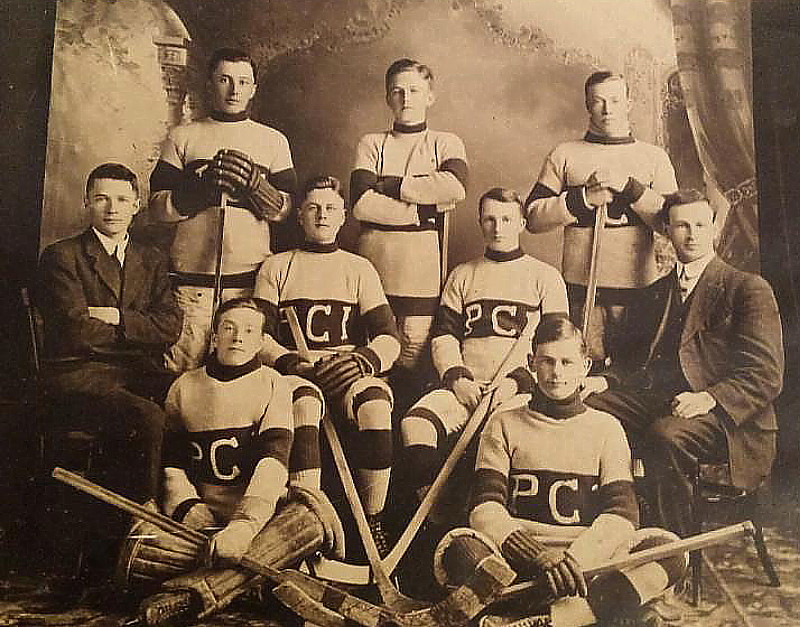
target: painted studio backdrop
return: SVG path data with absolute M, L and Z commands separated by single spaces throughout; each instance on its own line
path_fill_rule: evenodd
M 102 161 L 120 161 L 132 166 L 145 186 L 169 127 L 204 114 L 203 71 L 210 51 L 225 44 L 249 49 L 261 67 L 252 117 L 282 130 L 289 139 L 299 178 L 326 172 L 348 182 L 356 143 L 363 133 L 389 127 L 391 118 L 383 96 L 383 73 L 391 61 L 407 55 L 433 68 L 437 98 L 428 118 L 432 128 L 456 132 L 466 144 L 471 173 L 467 200 L 457 208 L 451 231 L 450 266 L 480 254 L 481 242 L 476 221 L 476 199 L 496 184 L 515 188 L 525 197 L 535 181 L 545 155 L 555 143 L 582 136 L 587 122 L 582 83 L 590 72 L 600 68 L 621 71 L 629 81 L 634 136 L 665 147 L 673 161 L 681 187 L 707 187 L 724 222 L 719 251 L 724 258 L 744 269 L 758 269 L 757 219 L 750 77 L 749 2 L 736 0 L 314 0 L 58 0 L 45 184 L 40 246 L 77 233 L 88 223 L 81 204 L 86 173 Z M 560 261 L 560 231 L 525 238 L 526 251 L 558 267 Z M 356 225 L 349 225 L 343 236 L 345 247 L 353 241 Z M 146 209 L 138 226 L 147 230 Z

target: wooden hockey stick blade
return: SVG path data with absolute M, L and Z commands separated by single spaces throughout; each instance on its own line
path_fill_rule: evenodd
M 395 613 L 386 608 L 374 605 L 347 593 L 333 586 L 293 569 L 278 570 L 252 558 L 245 554 L 240 563 L 244 567 L 278 584 L 289 582 L 299 587 L 310 597 L 325 605 L 327 600 L 337 604 L 333 610 L 364 627 L 374 627 L 390 619 L 394 619 Z M 208 539 L 205 535 L 161 514 L 65 469 L 56 467 L 51 474 L 54 478 L 130 514 L 146 521 L 199 547 L 207 546 Z
M 515 362 L 518 351 L 523 347 L 526 351 L 536 326 L 530 318 L 521 333 L 498 368 L 490 384 L 489 389 L 471 415 L 431 486 L 395 545 L 383 562 L 388 574 L 393 571 L 407 550 L 427 516 L 453 470 L 468 447 L 473 437 L 480 429 L 488 413 L 493 397 L 492 390 L 507 373 L 508 365 Z
M 402 594 L 392 583 L 382 562 L 374 539 L 370 530 L 366 515 L 348 464 L 337 432 L 328 414 L 322 418 L 323 429 L 330 445 L 335 465 L 342 483 L 345 495 L 351 508 L 358 532 L 363 544 L 376 586 L 382 599 L 387 606 L 394 610 L 404 612 L 419 609 L 430 605 L 415 600 Z
M 590 265 L 586 296 L 584 306 L 582 325 L 581 329 L 585 338 L 587 336 L 593 310 L 595 305 L 600 263 L 600 253 L 603 231 L 607 213 L 607 206 L 604 204 L 596 209 L 591 251 Z
M 675 555 L 696 550 L 749 535 L 754 535 L 754 528 L 751 521 L 744 522 L 732 525 L 640 551 L 633 552 L 618 559 L 612 560 L 583 572 L 585 578 L 589 578 L 610 572 L 633 568 L 654 561 Z M 501 596 L 501 600 L 513 597 L 541 584 L 539 581 L 527 581 L 508 587 Z

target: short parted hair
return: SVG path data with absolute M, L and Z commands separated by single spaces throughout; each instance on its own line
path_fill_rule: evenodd
M 519 208 L 524 218 L 523 204 L 520 195 L 515 190 L 502 187 L 495 187 L 490 189 L 480 197 L 478 205 L 478 214 L 480 218 L 483 213 L 484 204 L 486 200 L 493 200 L 506 203 L 515 203 Z
M 629 95 L 629 91 L 626 79 L 621 73 L 613 72 L 609 70 L 601 70 L 593 73 L 586 79 L 584 87 L 585 97 L 585 101 L 588 103 L 590 99 L 590 93 L 593 86 L 611 80 L 621 80 L 625 85 L 625 92 L 627 97 Z
M 300 190 L 300 194 L 298 200 L 298 206 L 302 204 L 312 190 L 321 189 L 330 189 L 337 193 L 338 195 L 343 197 L 341 191 L 341 183 L 339 179 L 333 176 L 327 175 L 320 175 L 309 178 L 303 185 Z
M 218 328 L 222 315 L 227 312 L 236 309 L 248 309 L 262 313 L 263 318 L 262 333 L 268 333 L 269 303 L 265 299 L 254 297 L 235 297 L 224 302 L 218 307 L 214 314 L 213 323 L 212 327 L 215 333 L 219 330 Z
M 690 204 L 698 202 L 706 202 L 712 210 L 712 219 L 716 219 L 716 212 L 705 193 L 696 189 L 680 189 L 676 191 L 665 195 L 662 206 L 656 217 L 665 225 L 669 223 L 669 212 L 672 207 Z
M 128 181 L 138 198 L 139 192 L 138 178 L 135 173 L 126 166 L 122 164 L 113 162 L 108 162 L 100 165 L 93 169 L 87 177 L 86 188 L 86 196 L 88 197 L 91 189 L 95 180 L 102 179 L 108 179 Z
M 435 77 L 430 67 L 415 60 L 407 58 L 402 58 L 393 62 L 386 71 L 385 78 L 385 89 L 387 93 L 389 92 L 391 81 L 397 75 L 405 71 L 415 70 L 431 85 Z
M 247 62 L 251 65 L 254 81 L 257 82 L 258 72 L 257 66 L 251 55 L 242 49 L 230 47 L 224 47 L 216 50 L 210 56 L 207 66 L 207 77 L 211 78 L 220 62 L 224 61 L 233 62 Z
M 532 339 L 532 349 L 535 356 L 537 347 L 543 344 L 566 339 L 573 339 L 579 343 L 581 353 L 583 357 L 588 357 L 589 353 L 587 344 L 581 330 L 575 326 L 566 313 L 561 312 L 544 314 L 539 323 Z

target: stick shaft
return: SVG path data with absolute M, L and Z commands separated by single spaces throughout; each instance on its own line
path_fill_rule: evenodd
M 170 533 L 199 547 L 205 546 L 209 539 L 202 533 L 192 529 L 164 515 L 150 509 L 125 497 L 92 482 L 77 474 L 56 466 L 52 472 L 52 476 L 58 480 L 115 507 L 153 524 L 159 528 Z
M 596 208 L 595 215 L 595 221 L 593 231 L 590 265 L 586 296 L 583 313 L 582 330 L 584 337 L 587 337 L 592 314 L 595 305 L 599 271 L 600 265 L 600 253 L 603 229 L 607 214 L 607 206 L 604 204 Z
M 289 307 L 284 310 L 286 314 L 291 333 L 295 342 L 299 356 L 304 359 L 310 361 L 310 351 L 306 340 L 301 328 L 297 313 L 294 307 Z
M 593 568 L 583 571 L 584 576 L 588 578 L 614 571 L 619 571 L 632 568 L 654 561 L 675 555 L 703 548 L 753 534 L 753 524 L 749 521 L 740 523 L 700 534 L 626 555 L 618 559 L 609 561 Z M 539 585 L 539 581 L 528 581 L 508 587 L 503 594 L 504 599 Z
M 228 202 L 228 194 L 222 190 L 220 202 L 218 230 L 216 242 L 216 247 L 213 300 L 212 301 L 212 311 L 216 311 L 221 301 L 222 295 L 222 273 L 223 251 L 224 237 L 225 219 Z

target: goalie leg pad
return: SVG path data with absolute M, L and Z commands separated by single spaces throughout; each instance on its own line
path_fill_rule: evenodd
M 287 568 L 319 550 L 341 558 L 344 544 L 344 533 L 334 508 L 322 492 L 298 488 L 293 488 L 286 503 L 254 539 L 246 557 L 278 569 Z M 167 581 L 163 586 L 178 596 L 185 596 L 187 590 L 203 601 L 198 611 L 201 618 L 223 608 L 247 589 L 262 582 L 264 578 L 242 567 L 223 568 L 205 567 L 190 573 Z

